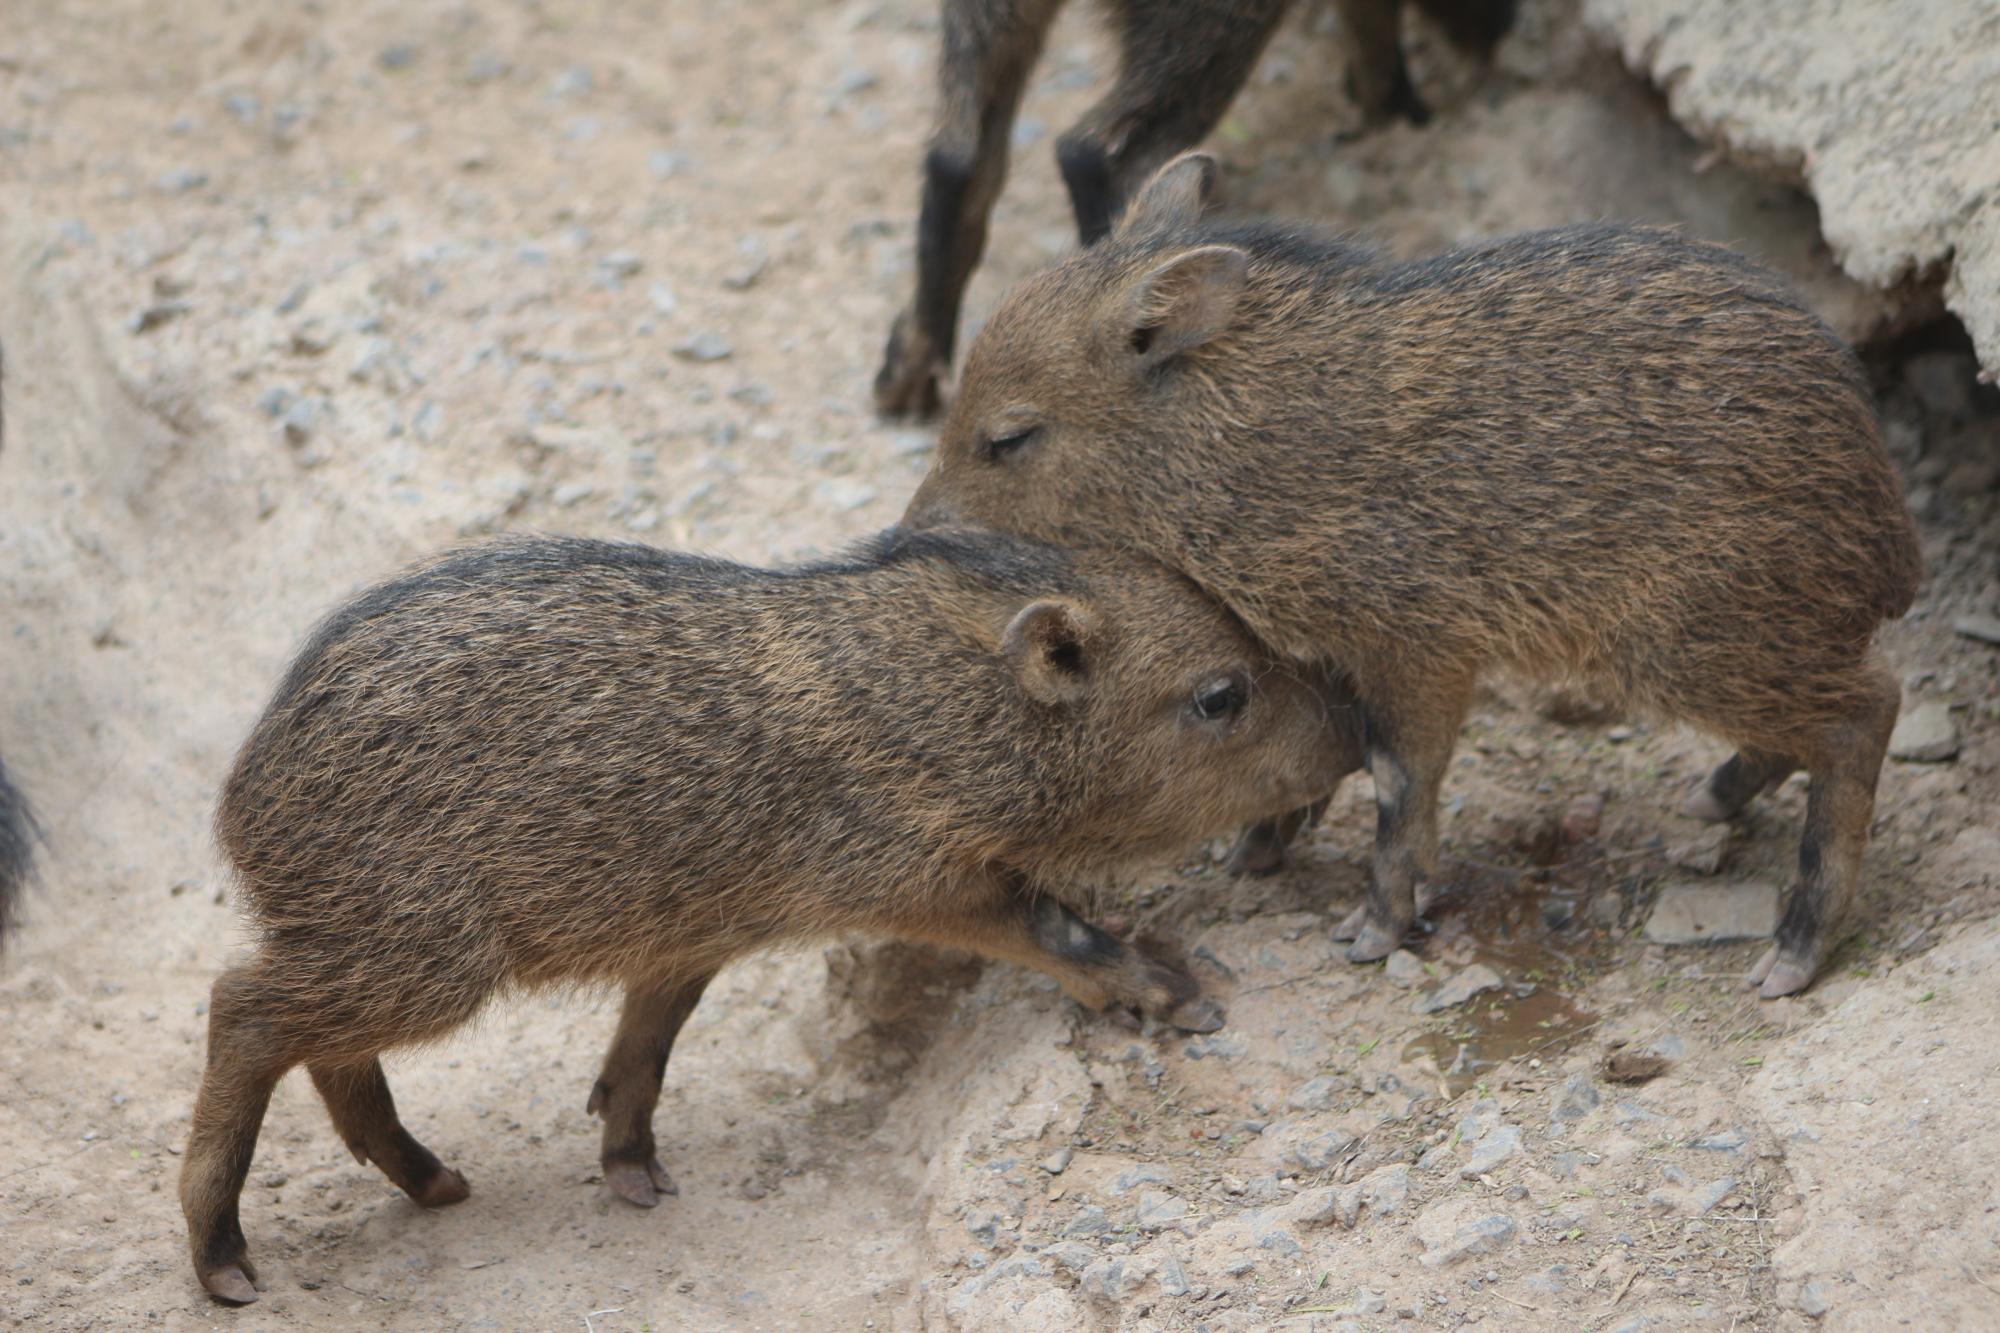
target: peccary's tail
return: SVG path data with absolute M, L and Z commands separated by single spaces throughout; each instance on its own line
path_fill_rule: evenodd
M 37 830 L 32 814 L 0 763 L 0 945 L 4 945 L 5 938 L 32 870 L 33 841 Z

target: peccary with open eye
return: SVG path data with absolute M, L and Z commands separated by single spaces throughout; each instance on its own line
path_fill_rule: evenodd
M 1021 97 L 1062 0 L 943 0 L 938 120 L 925 158 L 914 295 L 893 326 L 873 391 L 878 409 L 888 415 L 930 416 L 938 407 L 941 380 L 951 364 L 963 294 L 984 250 L 988 224 L 1007 172 L 1011 134 Z M 1056 154 L 1084 245 L 1104 237 L 1131 195 L 1161 164 L 1203 139 L 1219 124 L 1289 6 L 1291 0 L 1105 0 L 1103 6 L 1119 47 L 1119 71 L 1113 88 L 1056 142 Z M 1371 120 L 1399 115 L 1421 125 L 1430 115 L 1410 80 L 1401 48 L 1401 0 L 1338 0 L 1350 44 L 1350 90 Z M 1511 25 L 1515 0 L 1415 0 L 1456 45 L 1489 54 Z
M 179 1187 L 198 1277 L 218 1299 L 256 1299 L 237 1203 L 273 1085 L 303 1062 L 346 1143 L 423 1205 L 456 1203 L 468 1187 L 400 1125 L 377 1055 L 444 1036 L 505 990 L 592 981 L 622 984 L 626 1007 L 588 1107 L 604 1118 L 603 1167 L 611 1190 L 648 1207 L 674 1188 L 655 1156 L 651 1118 L 674 1037 L 716 970 L 735 957 L 780 942 L 855 930 L 944 944 L 1044 969 L 1086 1006 L 1131 1006 L 1201 1030 L 1221 1020 L 1188 976 L 1078 918 L 1064 895 L 1326 791 L 1361 758 L 1346 695 L 1313 674 L 1277 669 L 1228 614 L 1160 566 L 990 534 L 890 534 L 843 561 L 775 571 L 586 540 L 517 540 L 449 557 L 359 597 L 316 630 L 242 750 L 222 794 L 216 827 L 259 939 L 255 954 L 214 983 L 207 1063 Z
M 1921 577 L 1920 555 L 1863 377 L 1849 350 L 1772 275 L 1728 250 L 1658 229 L 1590 224 L 1505 238 L 1398 264 L 1304 228 L 1201 221 L 1214 165 L 1191 154 L 1161 170 L 1108 241 L 1032 277 L 1010 293 L 973 346 L 933 464 L 905 521 L 969 523 L 1141 552 L 1181 571 L 1234 611 L 1273 653 L 1346 669 L 1361 700 L 1380 820 L 1370 897 L 1342 931 L 1357 962 L 1386 956 L 1414 922 L 1418 882 L 1434 874 L 1438 791 L 1476 681 L 1492 671 L 1587 684 L 1594 697 L 1696 724 L 1739 747 L 1692 800 L 1692 814 L 1722 820 L 1801 766 L 1812 778 L 1799 870 L 1773 946 L 1753 972 L 1768 998 L 1809 984 L 1855 891 L 1879 768 L 1900 701 L 1897 680 L 1871 647 L 1877 625 L 1909 608 Z

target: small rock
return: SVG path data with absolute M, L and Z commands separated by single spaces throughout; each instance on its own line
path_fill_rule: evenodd
M 1185 1200 L 1163 1192 L 1149 1190 L 1141 1193 L 1135 1219 L 1141 1230 L 1154 1231 L 1163 1229 L 1184 1218 L 1189 1213 L 1189 1207 Z
M 1483 992 L 1502 988 L 1504 981 L 1492 968 L 1482 963 L 1474 963 L 1442 982 L 1433 990 L 1417 998 L 1413 1006 L 1414 1013 L 1425 1015 L 1461 1005 Z
M 1079 1277 L 1079 1287 L 1088 1295 L 1108 1302 L 1122 1302 L 1143 1288 L 1153 1275 L 1154 1261 L 1147 1259 L 1106 1258 L 1089 1265 Z
M 1563 817 L 1561 827 L 1564 841 L 1573 844 L 1585 841 L 1596 836 L 1601 827 L 1605 798 L 1602 793 L 1588 793 L 1572 798 Z
M 1328 1169 L 1356 1142 L 1355 1136 L 1341 1131 L 1330 1131 L 1313 1136 L 1293 1145 L 1286 1154 L 1287 1161 L 1304 1173 L 1314 1173 Z
M 875 488 L 853 478 L 829 478 L 819 484 L 816 490 L 819 503 L 828 508 L 843 512 L 850 512 L 861 508 L 873 502 L 878 494 Z
M 132 317 L 128 324 L 129 331 L 135 335 L 145 334 L 187 313 L 191 308 L 188 303 L 181 301 L 163 301 L 147 306 Z
M 1629 1126 L 1639 1124 L 1662 1124 L 1671 1122 L 1671 1117 L 1651 1111 L 1632 1101 L 1620 1101 L 1613 1107 L 1613 1118 L 1620 1126 Z
M 1820 1319 L 1830 1310 L 1831 1306 L 1823 1284 L 1816 1280 L 1807 1282 L 1802 1286 L 1796 1303 L 1801 1312 L 1814 1319 Z
M 1122 1195 L 1144 1184 L 1171 1183 L 1172 1174 L 1163 1167 L 1151 1164 L 1140 1164 L 1129 1169 L 1115 1178 L 1112 1185 L 1113 1192 Z
M 604 272 L 621 278 L 635 276 L 643 269 L 644 264 L 642 258 L 630 252 L 621 251 L 603 256 L 598 260 L 597 267 Z
M 1074 1149 L 1068 1146 L 1063 1146 L 1040 1161 L 1038 1165 L 1042 1170 L 1052 1175 L 1060 1175 L 1074 1158 Z
M 154 181 L 155 189 L 163 193 L 185 193 L 200 189 L 209 183 L 209 175 L 205 171 L 190 167 L 182 167 L 165 172 Z
M 671 349 L 674 354 L 684 360 L 699 363 L 710 363 L 727 359 L 733 355 L 733 346 L 720 334 L 704 329 L 673 345 Z
M 1663 887 L 1643 930 L 1650 942 L 1665 944 L 1705 943 L 1770 937 L 1777 924 L 1779 899 L 1777 887 L 1767 882 L 1748 881 L 1730 884 L 1710 885 L 1682 882 Z
M 1707 826 L 1689 837 L 1672 844 L 1668 850 L 1668 858 L 1675 865 L 1702 875 L 1714 875 L 1720 872 L 1726 861 L 1731 839 L 1731 830 L 1727 823 Z
M 1080 1209 L 1060 1233 L 1065 1237 L 1090 1237 L 1103 1235 L 1110 1230 L 1110 1223 L 1103 1208 L 1093 1205 L 1088 1205 Z
M 1491 1171 L 1513 1156 L 1520 1149 L 1521 1131 L 1517 1126 L 1505 1125 L 1492 1130 L 1477 1143 L 1459 1171 L 1462 1178 L 1471 1179 Z
M 1898 720 L 1889 742 L 1888 753 L 1894 759 L 1911 762 L 1940 762 L 1950 760 L 1958 754 L 1960 744 L 1958 730 L 1948 705 L 1934 700 L 1907 711 Z
M 2000 645 L 2000 616 L 1985 614 L 1976 614 L 1955 619 L 1952 628 L 1957 635 L 1992 645 Z
M 1389 955 L 1385 962 L 1384 975 L 1395 985 L 1407 989 L 1421 985 L 1430 980 L 1423 963 L 1412 953 L 1405 949 L 1399 949 Z
M 1448 1242 L 1426 1252 L 1419 1260 L 1426 1266 L 1435 1268 L 1455 1263 L 1476 1255 L 1494 1253 L 1506 1247 L 1514 1238 L 1518 1229 L 1513 1220 L 1504 1214 L 1493 1214 L 1471 1220 L 1459 1228 Z
M 1000 1215 L 989 1209 L 974 1209 L 964 1216 L 964 1225 L 967 1233 L 976 1241 L 989 1249 L 997 1244 L 1000 1227 Z
M 1697 1149 L 1735 1153 L 1739 1153 L 1749 1143 L 1749 1134 L 1741 1128 L 1733 1128 L 1727 1131 L 1695 1139 L 1690 1146 Z
M 1737 1181 L 1729 1176 L 1694 1191 L 1688 1200 L 1689 1213 L 1694 1216 L 1703 1216 L 1720 1204 L 1734 1191 Z
M 416 61 L 420 50 L 415 45 L 407 43 L 396 43 L 382 49 L 377 55 L 377 65 L 386 71 L 398 71 L 411 67 Z
M 1556 1091 L 1551 1114 L 1553 1120 L 1560 1122 L 1572 1122 L 1581 1120 L 1600 1104 L 1600 1095 L 1588 1075 L 1579 1073 L 1569 1077 Z
M 656 150 L 648 155 L 647 166 L 649 172 L 655 180 L 666 180 L 680 173 L 687 165 L 687 159 L 681 154 L 668 150 Z
M 1291 1109 L 1310 1112 L 1321 1112 L 1331 1110 L 1338 1099 L 1339 1094 L 1349 1089 L 1350 1085 L 1346 1079 L 1335 1076 L 1321 1076 L 1313 1079 L 1297 1088 L 1290 1094 L 1287 1104 Z

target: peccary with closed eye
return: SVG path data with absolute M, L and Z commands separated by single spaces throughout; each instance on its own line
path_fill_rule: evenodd
M 1880 763 L 1899 707 L 1898 682 L 1870 645 L 1879 623 L 1908 609 L 1922 574 L 1917 544 L 1861 372 L 1848 349 L 1772 275 L 1728 250 L 1663 230 L 1593 224 L 1518 235 L 1400 264 L 1302 227 L 1203 222 L 1213 163 L 1190 154 L 1160 171 L 1108 241 L 1033 276 L 1010 293 L 974 343 L 933 464 L 905 521 L 970 523 L 1139 551 L 1182 572 L 1231 609 L 1274 654 L 1349 671 L 1363 710 L 1380 825 L 1369 900 L 1342 931 L 1357 962 L 1386 956 L 1414 922 L 1417 884 L 1434 874 L 1439 789 L 1476 681 L 1493 671 L 1588 684 L 1593 697 L 1695 724 L 1739 747 L 1691 802 L 1695 815 L 1725 819 L 1800 766 L 1812 777 L 1799 869 L 1773 946 L 1753 972 L 1767 998 L 1807 986 L 1855 892 Z
M 1021 97 L 1062 0 L 943 0 L 939 114 L 925 160 L 914 296 L 895 321 L 874 387 L 875 404 L 884 414 L 930 416 L 938 407 L 940 382 L 951 364 L 962 297 L 984 250 L 988 222 L 1006 176 L 1012 130 Z M 1119 71 L 1112 90 L 1057 140 L 1056 153 L 1084 245 L 1105 236 L 1131 193 L 1160 165 L 1208 135 L 1224 115 L 1287 9 L 1291 0 L 1104 0 L 1119 49 Z M 1401 48 L 1401 0 L 1339 0 L 1350 45 L 1350 90 L 1372 120 L 1396 114 L 1422 124 L 1430 115 L 1409 79 Z M 1488 54 L 1513 22 L 1514 0 L 1415 0 L 1457 46 Z
M 468 1187 L 400 1125 L 377 1055 L 450 1033 L 501 991 L 588 981 L 621 984 L 626 1006 L 588 1107 L 604 1118 L 603 1167 L 611 1190 L 643 1206 L 674 1188 L 655 1156 L 651 1118 L 674 1037 L 717 968 L 750 950 L 839 931 L 871 932 L 957 947 L 1043 969 L 1086 1006 L 1131 1006 L 1201 1030 L 1220 1022 L 1189 976 L 1084 922 L 1064 897 L 1236 824 L 1308 801 L 1360 763 L 1359 739 L 1338 687 L 1273 665 L 1228 614 L 1162 567 L 990 534 L 891 534 L 843 561 L 777 570 L 576 539 L 517 540 L 449 557 L 363 595 L 321 625 L 290 670 L 227 778 L 216 824 L 259 944 L 212 988 L 208 1057 L 179 1188 L 199 1280 L 221 1300 L 256 1299 L 237 1203 L 270 1093 L 285 1071 L 303 1062 L 349 1147 L 425 1206 L 460 1201 Z

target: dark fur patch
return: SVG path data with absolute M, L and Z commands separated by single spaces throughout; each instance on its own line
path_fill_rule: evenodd
M 4 764 L 0 764 L 0 940 L 12 924 L 22 892 L 32 873 L 33 863 L 33 845 L 38 829 L 30 808 L 8 777 Z

